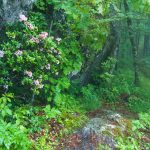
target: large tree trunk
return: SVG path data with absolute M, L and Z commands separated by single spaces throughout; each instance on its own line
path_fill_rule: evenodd
M 134 34 L 132 30 L 132 26 L 133 24 L 131 18 L 127 17 L 127 23 L 128 27 L 129 37 L 131 43 L 132 49 L 133 59 L 134 73 L 134 84 L 137 85 L 139 84 L 139 78 L 138 63 L 138 50 L 136 44 L 136 42 Z M 127 13 L 129 12 L 129 8 L 127 0 L 124 0 L 124 4 L 125 12 Z
M 101 67 L 100 67 L 102 62 L 104 62 L 108 57 L 112 55 L 115 50 L 117 54 L 119 42 L 119 32 L 118 27 L 119 23 L 114 22 L 116 21 L 110 23 L 110 33 L 107 38 L 106 42 L 102 50 L 102 51 L 99 52 L 95 57 L 92 63 L 91 62 L 89 66 L 88 66 L 80 77 L 80 84 L 82 85 L 86 85 L 91 81 L 93 77 L 93 73 L 95 72 L 100 74 L 101 73 L 102 73 Z M 115 15 L 113 6 L 111 4 L 110 8 L 111 12 L 111 15 Z

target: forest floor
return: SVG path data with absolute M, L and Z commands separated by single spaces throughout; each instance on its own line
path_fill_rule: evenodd
M 48 138 L 46 141 L 46 144 L 50 142 L 53 150 L 148 150 L 150 149 L 145 149 L 145 145 L 149 144 L 150 142 L 150 131 L 148 126 L 148 129 L 139 128 L 138 132 L 134 132 L 133 128 L 137 127 L 133 125 L 133 121 L 138 121 L 140 120 L 139 115 L 138 113 L 134 113 L 134 112 L 130 110 L 126 102 L 117 102 L 112 104 L 108 103 L 104 103 L 99 109 L 87 112 L 86 116 L 87 116 L 88 119 L 84 122 L 80 128 L 75 129 L 69 133 L 61 135 L 61 131 L 65 130 L 61 123 L 57 122 L 57 120 L 55 119 L 51 119 L 51 121 L 47 122 Z M 43 129 L 41 132 L 32 134 L 30 136 L 31 140 L 35 141 L 40 137 L 44 136 L 46 131 L 43 127 Z M 42 111 L 37 114 L 39 116 L 43 116 L 44 114 Z M 79 117 L 79 113 L 74 115 L 75 118 Z M 122 148 L 118 147 L 118 144 L 120 144 L 119 146 L 125 146 Z M 131 148 L 132 144 L 135 144 L 135 147 Z M 136 147 L 137 142 L 141 144 Z M 139 133 L 143 136 L 139 137 Z M 127 148 L 126 145 L 130 145 Z
M 55 149 L 60 150 L 106 150 L 108 149 L 113 150 L 117 149 L 116 145 L 117 141 L 116 138 L 120 136 L 123 137 L 130 137 L 132 133 L 132 120 L 137 120 L 138 118 L 138 114 L 131 112 L 127 107 L 125 103 L 118 103 L 112 104 L 114 105 L 104 103 L 102 108 L 87 113 L 89 120 L 85 126 L 72 134 L 66 136 L 60 140 L 60 145 Z M 142 133 L 146 133 L 142 136 L 141 141 L 141 143 L 145 144 L 146 143 L 150 143 L 150 133 L 149 131 L 141 130 Z M 139 150 L 142 150 L 142 144 L 141 147 Z

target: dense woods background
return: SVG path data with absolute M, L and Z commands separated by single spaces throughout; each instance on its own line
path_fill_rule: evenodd
M 65 149 L 65 145 L 62 139 L 71 134 L 78 129 L 82 128 L 89 119 L 87 114 L 97 110 L 101 110 L 106 106 L 110 107 L 106 109 L 117 110 L 120 105 L 127 111 L 140 116 L 128 120 L 128 128 L 125 130 L 130 131 L 127 135 L 117 133 L 115 137 L 117 148 L 123 150 L 135 150 L 150 149 L 150 136 L 149 134 L 150 118 L 150 55 L 150 0 L 50 0 L 27 1 L 26 4 L 22 1 L 18 2 L 18 10 L 17 7 L 17 2 L 13 4 L 9 1 L 0 1 L 0 17 L 1 21 L 0 28 L 0 124 L 0 148 L 3 150 L 7 149 L 14 150 L 28 150 L 33 149 L 37 150 L 58 149 Z M 106 149 L 98 146 L 92 149 Z M 12 18 L 8 16 L 12 14 Z

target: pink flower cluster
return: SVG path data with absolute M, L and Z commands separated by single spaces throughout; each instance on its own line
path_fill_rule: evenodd
M 25 15 L 21 14 L 20 13 L 19 18 L 20 22 L 26 22 L 27 21 L 27 17 Z
M 33 37 L 29 40 L 31 41 L 38 44 L 40 41 L 38 38 L 34 37 Z
M 48 34 L 47 32 L 42 32 L 39 34 L 39 38 L 33 37 L 30 39 L 31 41 L 38 44 L 40 41 L 41 40 L 43 40 L 47 38 Z
M 25 71 L 24 74 L 31 78 L 33 75 L 34 74 L 30 71 Z
M 36 88 L 40 89 L 44 87 L 44 85 L 39 82 L 41 81 L 37 80 L 34 80 L 33 83 L 35 84 Z
M 19 50 L 14 53 L 16 56 L 20 56 L 24 53 L 20 50 Z
M 19 18 L 20 22 L 24 22 L 24 23 L 30 30 L 34 30 L 34 26 L 29 22 L 27 21 L 28 19 L 25 15 L 21 14 L 20 13 Z
M 37 89 L 40 89 L 44 87 L 44 85 L 43 84 L 41 84 L 41 79 L 40 80 L 37 79 L 37 80 L 33 80 L 33 83 Z M 29 77 L 32 78 L 33 74 L 31 71 L 26 71 L 23 73 Z M 41 78 L 43 78 L 41 77 Z
M 0 58 L 4 57 L 4 52 L 0 50 Z
M 25 22 L 25 24 L 30 30 L 34 30 L 34 26 L 30 23 L 29 22 Z
M 48 33 L 46 32 L 42 32 L 39 34 L 39 38 L 43 40 L 47 38 L 48 37 Z

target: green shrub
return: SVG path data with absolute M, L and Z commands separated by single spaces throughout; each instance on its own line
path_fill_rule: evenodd
M 118 137 L 117 140 L 117 148 L 123 150 L 139 150 L 140 149 L 140 145 L 138 140 L 133 137 L 127 137 L 121 138 L 123 137 Z
M 9 94 L 2 95 L 4 96 L 0 98 L 0 148 L 4 150 L 17 150 L 19 149 L 26 150 L 30 149 L 31 144 L 29 139 L 28 137 L 27 130 L 23 125 L 19 124 L 17 124 L 15 119 L 13 119 L 13 112 L 11 108 L 11 100 L 13 99 L 13 95 L 8 93 Z
M 87 111 L 94 110 L 100 108 L 101 104 L 100 97 L 96 91 L 96 88 L 94 86 L 90 85 L 89 85 L 85 87 L 82 87 L 81 91 L 82 97 L 81 95 L 80 101 L 82 105 Z
M 29 150 L 31 146 L 31 143 L 28 137 L 28 135 L 26 129 L 22 126 L 18 126 L 17 124 L 9 123 L 6 122 L 2 120 L 0 120 L 0 148 L 4 149 L 3 150 L 7 149 L 5 150 L 18 150 L 20 149 L 25 150 Z
M 129 102 L 128 105 L 131 110 L 137 113 L 143 112 L 147 112 L 150 108 L 150 101 L 148 100 L 146 100 L 136 96 L 132 96 L 129 98 Z
M 149 130 L 150 128 L 150 109 L 147 113 L 143 113 L 143 112 L 139 114 L 139 120 L 133 120 L 133 130 L 144 129 Z
M 147 142 L 146 144 L 143 140 L 142 142 L 142 137 L 147 137 L 147 131 L 149 131 L 150 123 L 150 111 L 146 112 L 148 113 L 140 113 L 139 115 L 139 119 L 137 120 L 132 120 L 132 131 L 131 129 L 130 135 L 127 136 L 117 137 L 117 147 L 122 150 L 122 149 L 133 150 L 137 150 L 142 149 L 149 150 L 150 148 L 150 144 Z M 141 131 L 143 130 L 144 132 Z
M 67 76 L 72 70 L 80 67 L 80 54 L 78 53 L 73 55 L 73 60 L 71 54 L 73 50 L 77 52 L 78 50 L 78 45 L 75 40 L 70 42 L 69 46 L 66 47 L 67 39 L 61 42 L 61 38 L 57 37 L 56 38 L 48 36 L 48 32 L 40 32 L 34 23 L 28 20 L 24 15 L 20 15 L 20 21 L 16 26 L 14 25 L 9 27 L 6 34 L 7 34 L 8 40 L 1 45 L 0 49 L 0 95 L 7 91 L 8 92 L 14 93 L 15 99 L 19 99 L 23 102 L 32 102 L 36 99 L 40 99 L 40 101 L 51 101 L 53 97 L 61 92 L 61 90 L 68 88 L 70 84 L 69 80 Z

